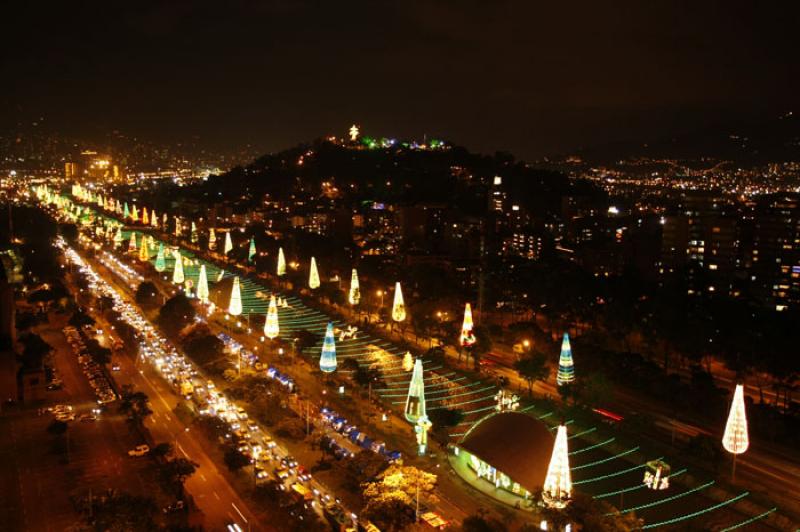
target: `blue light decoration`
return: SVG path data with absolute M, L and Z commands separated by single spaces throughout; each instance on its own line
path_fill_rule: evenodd
M 334 335 L 334 328 L 332 322 L 328 322 L 319 364 L 321 372 L 330 373 L 335 371 L 337 367 L 336 351 Z
M 575 378 L 574 373 L 574 367 L 570 343 L 569 337 L 568 333 L 564 333 L 563 337 L 558 369 L 557 376 L 557 384 L 560 386 L 574 382 Z

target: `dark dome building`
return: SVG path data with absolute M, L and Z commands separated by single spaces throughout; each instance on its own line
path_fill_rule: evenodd
M 496 488 L 501 489 L 527 499 L 531 493 L 542 487 L 546 476 L 555 438 L 546 425 L 533 417 L 519 412 L 507 411 L 490 415 L 476 423 L 454 447 L 453 466 L 457 473 L 469 482 L 476 483 L 476 478 L 466 478 L 472 474 L 478 477 L 477 482 L 488 482 Z

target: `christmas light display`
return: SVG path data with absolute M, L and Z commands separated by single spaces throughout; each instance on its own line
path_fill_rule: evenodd
M 215 250 L 216 248 L 216 236 L 214 228 L 211 228 L 209 232 L 208 246 L 211 251 Z
M 173 275 L 172 282 L 179 285 L 183 284 L 185 280 L 184 272 L 183 267 L 183 260 L 180 252 L 176 250 L 174 253 L 174 260 Z
M 158 228 L 158 217 L 155 210 L 153 208 L 151 218 L 151 226 L 154 228 Z
M 248 256 L 248 262 L 252 262 L 255 257 L 256 253 L 256 248 L 255 244 L 254 237 L 251 237 L 249 245 Z
M 406 313 L 403 296 L 400 283 L 396 282 L 395 288 L 393 305 L 392 310 L 392 319 L 397 322 L 403 322 L 406 318 Z
M 568 445 L 567 430 L 565 425 L 559 425 L 557 434 L 542 493 L 543 501 L 548 507 L 560 509 L 565 508 L 569 502 L 571 497 L 572 485 L 568 454 Z
M 229 301 L 228 312 L 230 315 L 235 316 L 241 315 L 242 311 L 242 302 L 240 289 L 240 285 L 239 276 L 234 277 L 234 278 Z
M 139 215 L 138 210 L 136 205 L 134 204 L 132 209 L 131 216 L 132 221 L 137 222 L 138 224 L 139 219 Z
M 402 365 L 404 371 L 409 372 L 413 370 L 414 364 L 414 360 L 410 352 L 408 350 L 403 358 Z
M 223 252 L 226 256 L 233 248 L 233 246 L 230 234 L 230 231 L 229 231 L 225 233 L 225 237 L 224 248 Z
M 469 347 L 475 344 L 475 337 L 473 331 L 473 321 L 471 307 L 470 303 L 466 303 L 463 322 L 460 337 L 460 345 L 463 347 Z
M 122 232 L 120 227 L 117 227 L 117 230 L 114 237 L 114 247 L 116 248 L 122 245 L 123 237 Z
M 155 266 L 156 271 L 160 273 L 166 271 L 166 265 L 164 248 L 163 243 L 159 243 L 159 246 L 156 259 Z
M 180 237 L 182 233 L 182 225 L 180 219 L 176 215 L 175 220 L 175 233 L 174 233 L 176 237 Z
M 198 234 L 196 225 L 194 221 L 192 221 L 191 224 L 191 228 L 190 239 L 191 243 L 196 244 L 198 241 Z
M 734 455 L 742 454 L 747 451 L 749 445 L 748 426 L 746 417 L 743 385 L 736 385 L 736 386 L 722 441 L 723 446 L 725 450 Z
M 142 224 L 146 226 L 150 224 L 150 222 L 147 209 L 146 207 L 143 207 L 142 220 Z
M 140 243 L 139 252 L 139 257 L 138 257 L 141 262 L 148 262 L 150 259 L 149 255 L 149 251 L 146 239 L 146 236 L 143 235 L 142 239 Z
M 123 214 L 123 218 L 127 220 L 128 219 L 130 218 L 130 213 L 129 209 L 128 204 L 126 201 L 124 204 Z
M 322 348 L 319 366 L 321 371 L 327 373 L 331 373 L 335 371 L 337 367 L 336 351 L 333 322 L 328 322 L 325 336 Z
M 272 339 L 276 338 L 279 334 L 279 330 L 278 311 L 276 299 L 274 295 L 271 295 L 269 306 L 264 328 L 264 334 L 267 338 Z
M 360 298 L 360 288 L 357 270 L 353 267 L 351 275 L 351 282 L 348 296 L 348 300 L 351 305 L 358 305 Z
M 417 358 L 414 365 L 408 393 L 404 411 L 405 417 L 410 423 L 415 423 L 421 418 L 426 416 L 426 406 L 422 360 Z
M 284 253 L 282 247 L 279 246 L 276 272 L 277 276 L 284 276 L 286 273 L 286 265 Z
M 309 288 L 314 289 L 319 288 L 320 284 L 320 280 L 316 262 L 314 257 L 311 257 L 309 277 Z
M 209 300 L 209 290 L 205 264 L 200 266 L 198 278 L 197 289 L 197 296 L 200 301 L 205 304 L 208 304 Z
M 132 253 L 136 252 L 137 248 L 136 235 L 134 232 L 131 232 L 130 237 L 128 251 Z
M 570 343 L 569 337 L 568 333 L 564 333 L 562 343 L 559 361 L 559 365 L 557 375 L 557 385 L 561 386 L 567 384 L 574 382 L 574 368 Z

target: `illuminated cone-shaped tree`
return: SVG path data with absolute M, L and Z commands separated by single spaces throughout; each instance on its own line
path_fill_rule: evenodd
M 408 372 L 412 370 L 414 366 L 414 360 L 410 352 L 408 351 L 407 351 L 403 358 L 402 364 L 403 370 Z
M 421 418 L 426 416 L 426 406 L 422 360 L 417 358 L 414 364 L 410 384 L 404 411 L 406 420 L 412 423 L 416 423 Z
M 153 236 L 151 235 L 149 235 L 148 239 L 150 251 L 155 251 L 156 247 L 155 240 Z
M 175 236 L 180 237 L 182 233 L 182 225 L 180 219 L 181 218 L 175 217 Z
M 351 275 L 351 281 L 348 298 L 349 303 L 354 306 L 359 304 L 360 298 L 360 288 L 357 270 L 353 267 Z
M 734 455 L 734 469 L 736 456 L 747 451 L 749 445 L 748 426 L 746 417 L 744 397 L 743 385 L 736 385 L 732 403 L 726 425 L 722 441 L 723 446 L 725 450 Z
M 158 217 L 155 210 L 153 208 L 152 213 L 151 222 L 151 226 L 154 228 L 158 228 Z
M 117 227 L 117 230 L 114 237 L 114 247 L 118 247 L 121 246 L 123 239 L 122 232 L 120 227 Z
M 190 240 L 193 244 L 198 242 L 198 233 L 196 225 L 194 221 L 191 223 L 191 227 Z
M 251 237 L 249 245 L 248 256 L 248 262 L 252 262 L 256 254 L 256 248 L 254 238 L 255 237 Z
M 228 312 L 230 315 L 237 316 L 242 314 L 242 301 L 241 297 L 239 277 L 237 275 L 234 279 L 232 287 L 231 292 L 228 309 Z
M 279 334 L 279 329 L 278 310 L 276 300 L 273 294 L 270 299 L 270 300 L 264 328 L 264 334 L 267 338 L 272 339 L 276 338 Z
M 139 215 L 138 210 L 136 205 L 134 203 L 132 210 L 131 217 L 132 221 L 137 222 L 139 221 Z
M 150 223 L 147 208 L 143 206 L 142 220 L 142 224 L 148 226 Z
M 316 261 L 313 256 L 310 263 L 309 282 L 309 287 L 312 289 L 317 289 L 320 285 L 320 280 L 318 271 Z
M 543 501 L 548 507 L 560 509 L 566 507 L 571 498 L 572 486 L 568 454 L 568 443 L 567 430 L 565 425 L 559 425 L 557 434 L 551 458 L 544 483 L 542 493 Z
M 276 273 L 278 277 L 286 275 L 286 265 L 284 253 L 282 247 L 279 247 L 278 253 L 277 266 Z
M 166 233 L 168 230 L 168 217 L 167 213 L 164 213 L 162 219 L 162 228 Z
M 224 255 L 228 255 L 229 252 L 232 251 L 233 247 L 231 238 L 230 233 L 230 231 L 229 231 L 225 233 L 224 251 L 223 249 Z
M 150 260 L 149 251 L 145 236 L 143 236 L 140 244 L 139 251 L 139 257 L 138 257 L 141 262 L 147 262 Z
M 403 322 L 406 318 L 406 313 L 403 296 L 400 283 L 396 282 L 395 288 L 393 305 L 392 310 L 392 319 L 397 322 Z
M 137 248 L 136 235 L 134 232 L 131 232 L 130 236 L 129 245 L 129 249 L 128 247 L 129 252 L 136 252 Z
M 460 345 L 463 347 L 469 347 L 475 344 L 476 340 L 473 331 L 473 320 L 472 315 L 471 306 L 468 302 L 465 307 L 464 316 L 460 337 Z
M 335 371 L 337 367 L 336 351 L 333 322 L 328 322 L 319 364 L 321 372 L 330 373 Z
M 205 265 L 201 265 L 199 271 L 198 281 L 197 288 L 197 296 L 199 300 L 203 303 L 207 304 L 209 300 L 209 290 L 206 271 Z
M 571 383 L 575 380 L 574 372 L 574 368 L 570 343 L 569 337 L 568 333 L 564 333 L 562 343 L 559 361 L 559 365 L 557 375 L 557 383 L 559 386 Z
M 216 249 L 216 236 L 215 229 L 211 228 L 209 233 L 209 237 L 208 242 L 209 250 L 213 250 L 212 251 Z
M 127 202 L 124 203 L 123 215 L 124 219 L 129 219 L 130 217 L 130 213 L 129 208 Z
M 285 298 L 283 298 L 281 306 L 284 308 L 289 308 L 288 300 Z
M 172 282 L 179 285 L 184 283 L 185 279 L 183 267 L 183 259 L 179 251 L 174 251 L 174 262 L 173 275 Z
M 165 271 L 166 269 L 165 253 L 163 243 L 159 243 L 159 246 L 156 259 L 155 266 L 156 271 L 160 273 Z
M 116 212 L 124 218 L 124 213 L 121 202 L 117 200 L 116 205 Z

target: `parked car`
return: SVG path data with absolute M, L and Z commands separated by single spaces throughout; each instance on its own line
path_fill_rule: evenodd
M 132 457 L 140 457 L 146 455 L 150 450 L 149 446 L 145 444 L 137 445 L 134 449 L 128 451 L 128 455 Z

